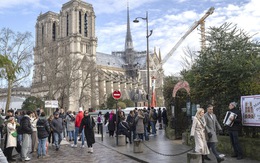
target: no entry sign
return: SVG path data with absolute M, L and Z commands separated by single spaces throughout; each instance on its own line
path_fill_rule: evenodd
M 116 100 L 120 99 L 121 97 L 121 92 L 117 90 L 115 90 L 112 94 L 113 98 Z

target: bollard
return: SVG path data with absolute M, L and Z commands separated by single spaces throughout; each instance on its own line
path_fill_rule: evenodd
M 126 140 L 125 135 L 118 135 L 118 146 L 122 146 L 126 145 Z
M 133 152 L 136 153 L 142 153 L 143 151 L 143 145 L 142 140 L 134 140 Z
M 187 163 L 202 163 L 202 155 L 200 153 L 192 152 L 188 152 L 187 155 Z

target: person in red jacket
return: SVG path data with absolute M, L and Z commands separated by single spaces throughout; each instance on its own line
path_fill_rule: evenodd
M 76 148 L 77 146 L 77 140 L 79 132 L 80 125 L 83 118 L 84 117 L 83 112 L 83 108 L 81 107 L 80 106 L 78 114 L 76 116 L 75 121 L 75 125 L 74 140 L 74 144 L 71 144 L 71 147 Z M 82 142 L 81 147 L 84 148 L 84 127 L 81 135 L 81 140 Z

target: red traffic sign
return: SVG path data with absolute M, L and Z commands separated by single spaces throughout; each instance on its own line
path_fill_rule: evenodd
M 113 98 L 116 100 L 120 99 L 121 97 L 121 92 L 117 90 L 115 90 L 112 94 Z

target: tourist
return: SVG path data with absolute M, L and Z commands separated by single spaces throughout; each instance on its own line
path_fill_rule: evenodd
M 93 118 L 89 115 L 87 110 L 85 111 L 84 112 L 84 117 L 81 122 L 80 124 L 79 133 L 85 132 L 84 135 L 85 135 L 88 147 L 88 151 L 89 153 L 93 153 L 93 144 L 95 143 L 95 139 L 94 132 L 95 122 Z M 83 129 L 84 127 L 84 131 Z

